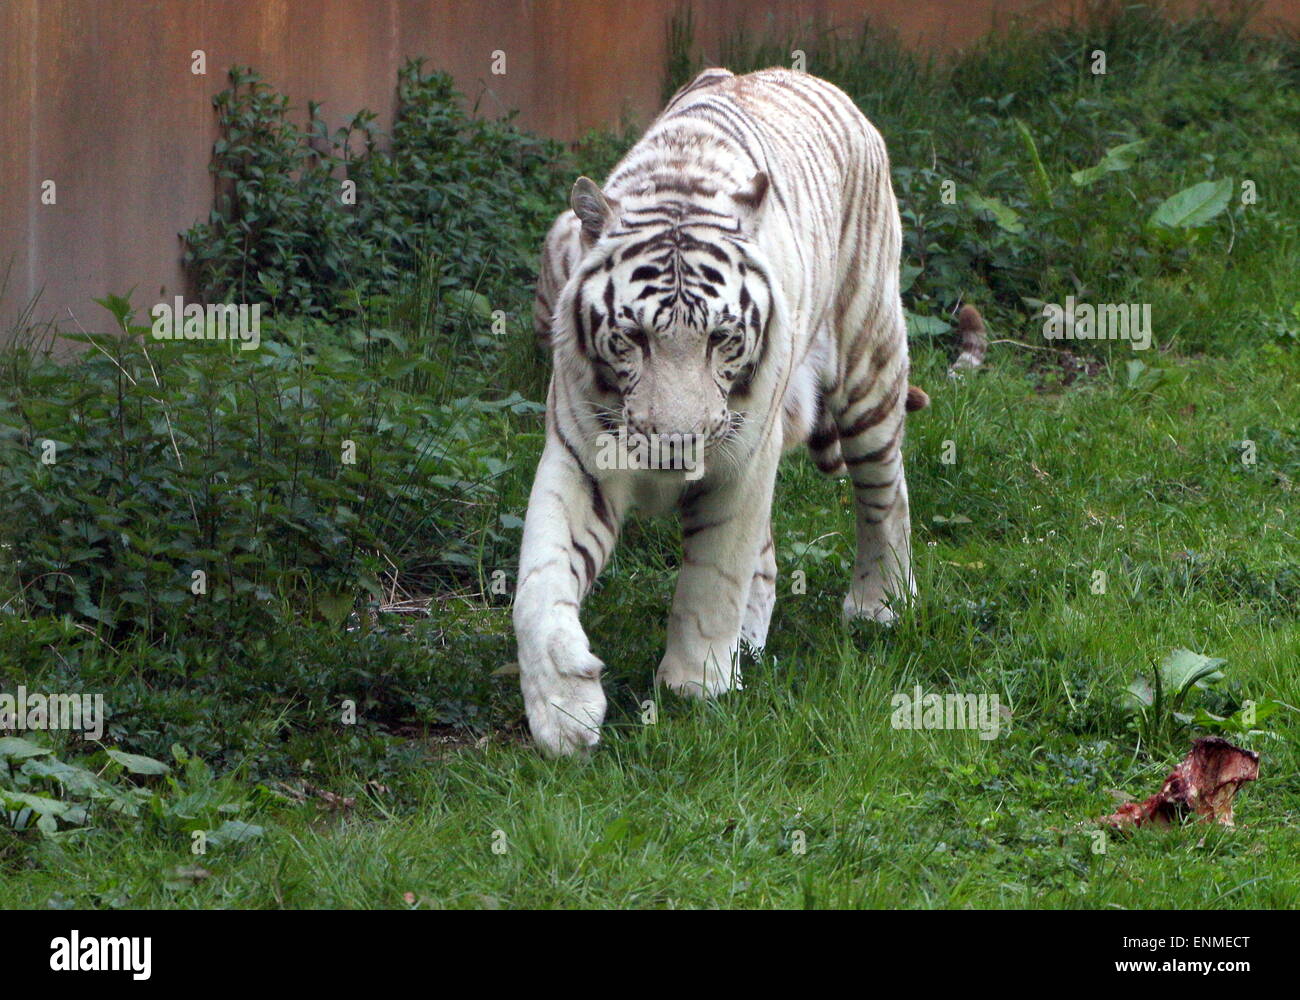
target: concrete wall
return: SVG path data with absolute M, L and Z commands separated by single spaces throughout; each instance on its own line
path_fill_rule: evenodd
M 320 99 L 331 127 L 362 106 L 378 111 L 385 126 L 391 114 L 397 69 L 407 56 L 425 55 L 431 67 L 449 70 L 483 115 L 519 108 L 524 126 L 567 140 L 590 127 L 614 123 L 625 109 L 647 121 L 659 104 L 668 22 L 677 0 L 0 0 L 0 274 L 13 267 L 0 309 L 0 337 L 17 309 L 41 291 L 38 316 L 103 329 L 103 314 L 90 298 L 135 287 L 140 305 L 183 290 L 178 234 L 209 211 L 213 190 L 207 167 L 216 130 L 210 98 L 224 87 L 230 64 L 251 65 L 297 105 Z M 1075 4 L 1050 0 L 770 0 L 696 0 L 696 42 L 704 53 L 717 52 L 719 40 L 742 24 L 755 33 L 813 22 L 854 28 L 867 17 L 896 29 L 905 43 L 941 50 L 958 48 L 1017 15 L 1035 21 L 1066 18 Z M 1300 0 L 1269 0 L 1260 21 L 1300 26 Z M 56 205 L 41 204 L 42 181 L 56 181 Z M 191 52 L 206 53 L 207 76 L 191 73 Z M 496 50 L 506 53 L 506 74 L 493 76 L 490 63 Z

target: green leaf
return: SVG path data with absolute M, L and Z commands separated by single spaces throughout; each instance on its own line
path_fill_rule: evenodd
M 353 608 L 356 600 L 356 594 L 350 590 L 336 593 L 325 592 L 315 595 L 316 609 L 325 620 L 336 627 L 340 627 L 345 623 Z
M 482 320 L 491 320 L 493 310 L 490 300 L 482 294 L 468 289 L 457 289 L 449 294 L 445 299 L 449 304 Z
M 1040 202 L 1046 203 L 1050 201 L 1052 186 L 1043 163 L 1036 143 L 1027 126 L 1020 119 L 1014 119 L 1015 124 L 1028 153 L 1034 169 L 1034 185 L 1035 193 Z
M 905 315 L 908 338 L 932 337 L 947 333 L 952 328 L 946 320 L 936 317 L 917 314 L 905 310 Z
M 1139 676 L 1127 687 L 1121 696 L 1120 703 L 1123 708 L 1128 711 L 1137 711 L 1153 707 L 1155 699 L 1155 691 L 1145 676 Z
M 84 616 L 109 626 L 113 626 L 117 623 L 115 616 L 110 612 L 96 605 L 85 597 L 79 597 L 73 602 L 74 609 Z M 124 547 L 126 547 L 125 535 L 123 533 Z
M 112 749 L 106 749 L 106 753 L 110 758 L 123 766 L 128 771 L 135 774 L 148 775 L 161 775 L 169 773 L 170 768 L 167 764 L 146 756 L 127 753 Z
M 50 756 L 48 760 L 33 758 L 24 763 L 21 769 L 22 773 L 30 777 L 49 778 L 59 782 L 68 794 L 78 796 L 89 795 L 94 796 L 103 794 L 107 786 L 92 772 L 84 768 L 66 763 Z
M 1231 732 L 1243 736 L 1253 736 L 1262 735 L 1280 739 L 1280 735 L 1257 727 L 1282 707 L 1280 703 L 1265 699 L 1255 704 L 1249 723 L 1247 719 L 1247 711 L 1244 706 L 1230 716 L 1225 717 L 1214 714 L 1203 708 L 1198 708 L 1193 718 L 1194 724 L 1210 730 Z
M 1164 690 L 1176 698 L 1193 685 L 1205 686 L 1221 680 L 1224 676 L 1220 668 L 1226 664 L 1227 660 L 1203 656 L 1182 647 L 1170 653 L 1159 665 L 1161 683 Z
M 1205 224 L 1225 211 L 1234 189 L 1232 178 L 1223 178 L 1217 181 L 1205 181 L 1179 191 L 1160 205 L 1151 216 L 1148 226 L 1176 229 L 1186 229 L 1195 228 Z
M 978 212 L 988 214 L 1000 228 L 1009 233 L 1016 234 L 1024 233 L 1024 225 L 1019 220 L 1019 216 L 1016 211 L 995 197 L 981 195 L 977 193 L 971 192 L 966 194 L 965 199 L 969 207 Z
M 134 311 L 130 301 L 131 292 L 129 290 L 125 297 L 110 293 L 104 298 L 95 298 L 91 300 L 101 306 L 112 314 L 120 327 L 125 330 Z
M 0 800 L 11 808 L 22 807 L 27 807 L 44 816 L 56 816 L 64 814 L 71 807 L 67 804 L 50 798 L 0 788 Z
M 1148 144 L 1148 140 L 1140 140 L 1109 148 L 1096 165 L 1071 173 L 1071 181 L 1077 186 L 1082 187 L 1090 185 L 1107 173 L 1118 172 L 1130 169 Z
M 31 757 L 51 754 L 53 752 L 48 748 L 42 747 L 22 738 L 9 736 L 0 738 L 0 757 L 5 757 L 10 759 L 19 760 Z
M 237 820 L 227 820 L 219 827 L 207 832 L 207 841 L 210 846 L 218 847 L 230 844 L 247 842 L 259 837 L 265 832 L 263 827 Z

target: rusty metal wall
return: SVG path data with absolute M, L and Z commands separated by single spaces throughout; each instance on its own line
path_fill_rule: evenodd
M 407 56 L 426 55 L 431 66 L 449 70 L 483 115 L 518 108 L 525 126 L 565 140 L 630 112 L 645 122 L 658 106 L 665 57 L 667 21 L 681 0 L 0 0 L 0 278 L 11 268 L 0 311 L 0 337 L 19 308 L 40 291 L 39 314 L 71 328 L 73 316 L 92 329 L 103 328 L 103 315 L 90 299 L 136 286 L 136 303 L 149 303 L 182 290 L 179 234 L 211 208 L 212 182 L 206 168 L 217 129 L 210 98 L 223 87 L 228 65 L 251 65 L 298 106 L 319 99 L 332 126 L 362 106 L 390 116 L 397 69 Z M 905 43 L 943 51 L 961 46 L 1018 16 L 1037 21 L 1067 18 L 1074 0 L 695 0 L 696 42 L 706 55 L 741 24 L 753 32 L 817 24 L 855 27 L 867 18 L 897 30 Z M 1300 0 L 1268 0 L 1260 23 L 1300 26 Z M 191 73 L 191 52 L 206 53 L 207 75 Z M 56 204 L 41 204 L 42 181 L 56 182 Z M 490 68 L 495 51 L 505 52 L 506 73 L 494 76 Z

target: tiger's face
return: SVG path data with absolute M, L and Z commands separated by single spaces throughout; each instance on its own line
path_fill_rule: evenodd
M 636 237 L 611 242 L 608 251 L 613 268 L 588 282 L 587 296 L 599 293 L 588 305 L 593 365 L 599 387 L 622 398 L 622 418 L 630 434 L 692 434 L 712 443 L 729 435 L 735 418 L 729 405 L 734 389 L 748 379 L 758 362 L 769 309 L 767 289 L 763 282 L 747 281 L 749 270 L 736 247 L 728 247 L 710 231 L 687 226 L 666 228 L 649 238 L 639 231 Z
M 607 431 L 621 425 L 630 437 L 689 439 L 706 448 L 733 436 L 744 421 L 744 411 L 732 406 L 745 392 L 762 358 L 773 305 L 771 286 L 757 248 L 745 237 L 739 218 L 669 199 L 641 208 L 616 209 L 590 181 L 575 185 L 574 208 L 581 220 L 587 252 L 574 277 L 569 316 L 578 349 L 589 360 L 596 389 L 611 401 L 602 421 Z

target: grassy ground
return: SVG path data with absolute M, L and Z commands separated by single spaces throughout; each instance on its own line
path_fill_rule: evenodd
M 1300 894 L 1300 781 L 1295 750 L 1300 718 L 1288 707 L 1259 725 L 1267 734 L 1235 739 L 1262 752 L 1261 779 L 1240 796 L 1237 830 L 1191 826 L 1109 838 L 1100 854 L 1088 820 L 1113 810 L 1112 788 L 1144 798 L 1187 749 L 1187 733 L 1169 716 L 1136 723 L 1116 706 L 1122 689 L 1153 662 L 1180 645 L 1225 659 L 1228 693 L 1192 695 L 1300 704 L 1296 484 L 1300 477 L 1300 360 L 1294 352 L 1260 351 L 1235 360 L 1158 358 L 1132 387 L 1123 355 L 1062 387 L 1060 366 L 996 345 L 989 369 L 961 384 L 942 384 L 943 358 L 930 350 L 918 357 L 917 381 L 934 389 L 934 408 L 911 419 L 908 447 L 921 600 L 896 629 L 844 632 L 836 612 L 851 549 L 847 486 L 824 479 L 800 456 L 783 466 L 777 515 L 782 584 L 769 655 L 747 670 L 747 690 L 705 707 L 661 699 L 656 725 L 642 725 L 672 583 L 671 527 L 654 522 L 633 530 L 588 608 L 593 647 L 608 661 L 612 705 L 605 746 L 590 762 L 543 762 L 511 732 L 442 752 L 409 768 L 398 791 L 367 791 L 356 774 L 357 803 L 341 810 L 323 801 L 274 808 L 260 841 L 192 859 L 184 837 L 147 835 L 128 843 L 108 834 L 45 849 L 33 869 L 0 883 L 0 906 L 44 906 L 51 897 L 86 905 L 120 898 L 134 905 L 235 906 L 1008 906 L 1291 907 Z M 925 691 L 996 694 L 1012 714 L 994 741 L 971 732 L 894 730 L 890 697 L 920 685 Z M 476 628 L 505 633 L 509 614 L 504 608 L 476 617 Z M 211 877 L 176 882 L 173 867 L 198 860 Z M 1257 443 L 1257 464 L 1243 466 L 1238 443 L 1247 432 Z M 807 572 L 807 594 L 790 594 L 793 570 Z M 1109 574 L 1105 595 L 1091 593 L 1092 570 Z M 941 464 L 942 441 L 956 441 L 957 464 Z
M 432 349 L 445 407 L 462 397 L 483 410 L 452 427 L 444 491 L 479 476 L 473 496 L 450 493 L 434 517 L 464 510 L 456 546 L 399 569 L 399 580 L 441 580 L 428 617 L 394 611 L 339 621 L 286 599 L 272 627 L 223 639 L 221 616 L 162 635 L 111 633 L 23 606 L 4 561 L 25 542 L 22 526 L 0 545 L 0 690 L 104 691 L 113 711 L 105 744 L 172 762 L 167 777 L 135 776 L 74 744 L 53 743 L 60 757 L 85 763 L 128 800 L 100 789 L 85 820 L 61 820 L 50 837 L 0 811 L 0 907 L 524 907 L 528 906 L 1287 907 L 1300 898 L 1300 350 L 1297 47 L 1259 43 L 1228 25 L 1167 26 L 1128 4 L 1109 20 L 978 49 L 949 71 L 922 65 L 885 42 L 734 48 L 725 61 L 738 70 L 808 48 L 811 69 L 842 84 L 881 128 L 890 145 L 907 234 L 908 311 L 934 320 L 973 300 L 989 319 L 995 341 L 983 370 L 951 383 L 942 338 L 914 340 L 912 381 L 931 392 L 933 407 L 910 418 L 906 443 L 919 599 L 894 629 L 843 627 L 838 614 L 852 555 L 850 492 L 795 453 L 782 466 L 775 509 L 779 594 L 767 655 L 746 667 L 746 690 L 709 705 L 686 704 L 652 690 L 680 547 L 671 521 L 634 521 L 583 612 L 595 652 L 606 661 L 610 710 L 601 749 L 588 761 L 543 762 L 524 740 L 507 600 L 492 582 L 512 578 L 519 524 L 543 435 L 537 411 L 507 394 L 542 399 L 546 367 L 522 332 L 504 352 L 489 340 L 458 370 L 428 329 L 411 330 L 412 358 Z M 1235 830 L 1199 824 L 1100 837 L 1094 819 L 1155 792 L 1195 738 L 1213 731 L 1261 753 L 1260 778 L 1239 795 Z M 1139 353 L 1120 343 L 1047 350 L 1033 302 L 1150 302 L 1156 347 Z M 916 690 L 998 698 L 999 734 L 893 728 L 891 700 Z M 1180 647 L 1223 660 L 1222 680 L 1136 712 L 1125 708 L 1126 689 Z M 1146 222 L 1164 199 L 1193 184 L 1232 178 L 1232 203 L 1199 225 L 1159 232 Z M 361 398 L 356 379 L 402 394 L 395 376 L 317 353 L 310 371 L 324 398 Z M 1083 186 L 1069 179 L 1115 146 L 1148 142 L 1134 162 Z M 105 436 L 124 408 L 96 390 L 86 426 Z M 427 425 L 427 386 L 393 402 L 406 427 Z M 598 177 L 628 140 L 597 136 L 584 171 Z M 78 394 L 51 373 L 14 382 L 16 394 Z M 49 775 L 18 786 L 16 765 L 0 771 L 0 791 L 60 787 Z M 1088 72 L 1089 54 L 1100 43 L 1111 61 L 1105 78 Z M 342 725 L 344 698 L 357 701 L 357 725 Z M 1235 197 L 1244 179 L 1260 192 L 1257 204 Z M 523 282 L 506 311 L 527 315 Z M 127 409 L 152 418 L 148 390 Z M 193 834 L 221 829 L 198 856 Z M 938 196 L 949 178 L 961 193 L 953 205 Z M 296 370 L 295 351 L 277 342 L 274 353 Z M 694 57 L 681 50 L 673 72 L 688 73 Z M 237 439 L 242 406 L 225 414 Z

